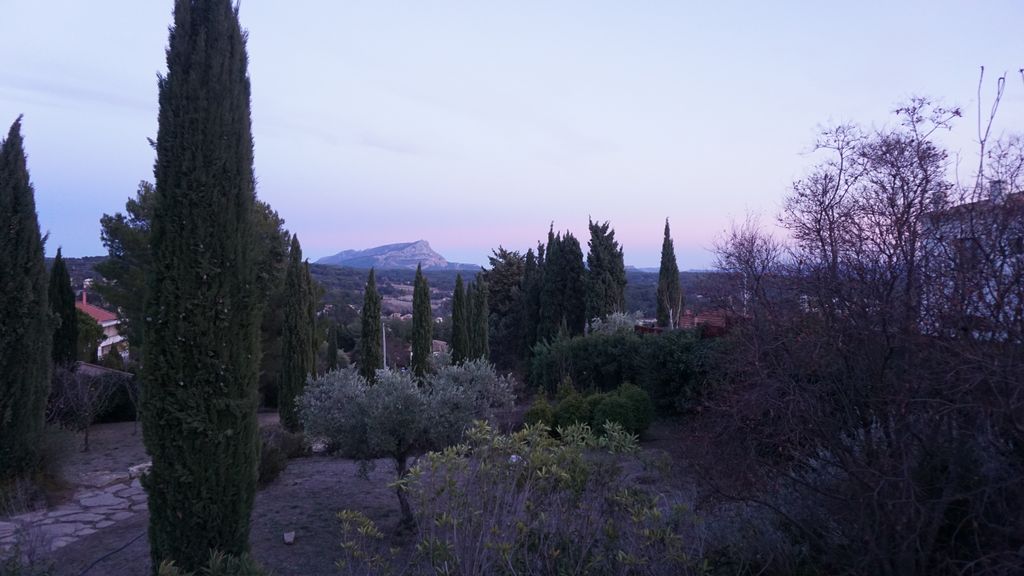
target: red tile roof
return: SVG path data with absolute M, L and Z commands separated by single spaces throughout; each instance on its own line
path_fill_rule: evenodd
M 118 316 L 114 313 L 99 307 L 79 301 L 76 301 L 76 308 L 87 314 L 100 324 L 118 320 Z

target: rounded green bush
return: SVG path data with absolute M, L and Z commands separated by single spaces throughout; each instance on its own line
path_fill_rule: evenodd
M 530 425 L 542 424 L 549 427 L 553 427 L 554 423 L 554 414 L 551 406 L 543 396 L 538 396 L 524 415 L 524 420 L 525 424 Z
M 556 426 L 563 427 L 578 423 L 586 424 L 590 422 L 590 409 L 585 399 L 579 393 L 572 393 L 561 400 L 556 407 L 554 414 L 554 419 Z
M 616 390 L 616 394 L 625 400 L 630 404 L 632 412 L 632 417 L 636 427 L 635 432 L 639 434 L 647 430 L 654 418 L 654 406 L 648 393 L 639 387 L 629 383 L 625 383 Z
M 623 398 L 617 395 L 609 395 L 595 408 L 593 415 L 593 426 L 595 430 L 603 432 L 605 422 L 610 421 L 622 425 L 624 429 L 632 433 L 637 433 L 636 423 L 633 418 L 633 408 L 629 402 Z
M 585 399 L 587 406 L 588 414 L 590 414 L 591 418 L 590 422 L 593 423 L 593 415 L 598 405 L 608 397 L 608 393 L 595 393 L 587 396 Z

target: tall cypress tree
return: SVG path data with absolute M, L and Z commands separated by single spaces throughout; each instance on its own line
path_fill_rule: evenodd
M 245 37 L 231 0 L 176 0 L 166 57 L 168 72 L 159 79 L 159 109 L 155 172 L 155 193 L 151 231 L 151 265 L 148 272 L 144 385 L 141 407 L 144 440 L 152 461 L 152 471 L 142 478 L 149 496 L 149 537 L 154 575 L 163 560 L 171 559 L 185 571 L 194 571 L 207 561 L 212 548 L 235 556 L 247 552 L 258 456 L 257 387 L 260 347 L 260 309 L 254 227 L 255 184 Z
M 308 284 L 308 276 L 304 268 L 300 243 L 297 236 L 292 237 L 288 266 L 286 270 L 284 289 L 286 296 L 282 337 L 282 363 L 279 384 L 278 408 L 282 425 L 292 432 L 300 428 L 295 402 L 297 397 L 301 395 L 307 378 L 312 373 L 312 330 L 310 326 L 309 309 L 310 290 Z
M 57 318 L 58 324 L 53 335 L 52 359 L 54 364 L 67 366 L 73 364 L 77 359 L 78 337 L 78 323 L 75 302 L 75 296 L 71 286 L 71 280 L 59 247 L 50 272 L 49 287 L 49 305 L 52 312 Z
M 306 323 L 309 333 L 309 346 L 308 350 L 310 367 L 310 375 L 317 376 L 317 360 L 321 337 L 320 331 L 317 325 L 317 311 L 319 299 L 321 291 L 318 285 L 312 278 L 309 263 L 307 259 L 303 264 L 303 283 L 307 290 L 306 303 Z
M 338 340 L 337 327 L 331 326 L 327 332 L 326 365 L 327 372 L 331 372 L 338 369 L 338 348 L 337 344 Z
M 623 252 L 615 238 L 615 233 L 609 222 L 597 223 L 589 221 L 590 236 L 587 260 L 587 317 L 588 321 L 598 318 L 603 318 L 612 313 L 624 311 L 626 279 Z
M 433 321 L 430 300 L 430 294 L 428 282 L 418 264 L 415 278 L 413 300 L 412 367 L 417 377 L 425 377 L 429 368 L 429 362 L 432 346 L 432 335 Z
M 562 277 L 560 281 L 563 290 L 562 303 L 563 319 L 570 338 L 584 334 L 587 319 L 586 306 L 586 270 L 581 247 L 579 242 L 571 233 L 565 232 L 560 248 L 561 267 L 560 272 Z
M 537 341 L 537 329 L 539 317 L 541 281 L 540 275 L 543 257 L 543 248 L 541 244 L 538 248 L 539 259 L 532 249 L 528 249 L 524 263 L 521 291 L 523 295 L 522 320 L 524 339 L 523 344 L 524 356 L 528 357 Z
M 489 360 L 490 355 L 489 340 L 489 302 L 488 287 L 484 279 L 481 275 L 472 286 L 471 292 L 473 293 L 472 304 L 472 323 L 470 327 L 472 346 L 471 359 L 478 359 Z
M 370 382 L 376 381 L 376 370 L 383 368 L 384 351 L 382 342 L 381 299 L 376 289 L 375 274 L 374 269 L 371 268 L 364 293 L 364 302 L 361 314 L 361 331 L 359 373 Z
M 564 316 L 563 302 L 564 290 L 564 274 L 562 269 L 561 246 L 561 235 L 553 233 L 553 227 L 549 230 L 548 239 L 545 251 L 545 258 L 540 279 L 540 287 L 537 329 L 537 342 L 553 341 L 557 335 Z
M 47 282 L 42 240 L 35 207 L 34 192 L 29 176 L 21 132 L 21 117 L 12 124 L 7 136 L 0 145 L 0 220 L 3 232 L 0 236 L 0 358 L 0 484 L 33 471 L 38 464 L 38 449 L 49 388 L 52 333 L 47 296 Z
M 460 364 L 468 359 L 469 349 L 468 310 L 466 304 L 466 295 L 461 274 L 457 274 L 452 303 L 452 331 L 451 354 L 453 363 Z
M 671 237 L 668 219 L 665 221 L 664 236 L 662 249 L 657 292 L 657 304 L 656 317 L 658 326 L 674 328 L 678 326 L 683 303 L 679 277 L 679 271 L 674 251 L 673 241 Z

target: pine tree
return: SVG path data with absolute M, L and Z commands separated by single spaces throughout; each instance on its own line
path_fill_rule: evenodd
M 491 360 L 498 369 L 507 371 L 517 368 L 523 356 L 525 336 L 523 318 L 525 294 L 523 290 L 525 258 L 521 253 L 498 247 L 489 258 L 490 268 L 482 272 L 479 277 L 486 283 L 490 322 L 489 344 Z
M 460 364 L 468 359 L 469 349 L 468 310 L 466 304 L 466 295 L 461 274 L 457 274 L 452 303 L 452 322 L 451 355 L 453 363 Z
M 612 313 L 624 311 L 626 279 L 623 252 L 615 239 L 615 232 L 610 227 L 610 222 L 596 223 L 590 220 L 589 225 L 590 234 L 589 249 L 587 257 L 587 317 L 588 321 L 598 318 L 603 318 Z
M 153 574 L 164 560 L 172 560 L 184 571 L 194 571 L 208 560 L 211 549 L 237 556 L 247 552 L 258 456 L 257 389 L 260 347 L 260 300 L 255 227 L 255 184 L 245 37 L 231 0 L 177 0 L 166 54 L 168 71 L 159 81 L 159 109 L 155 172 L 155 193 L 150 242 L 152 263 L 148 270 L 144 388 L 141 409 L 145 445 L 152 458 L 152 469 L 143 479 L 149 498 L 149 536 Z
M 328 329 L 327 336 L 326 363 L 326 369 L 328 373 L 338 369 L 338 348 L 337 344 L 338 340 L 337 327 L 332 326 Z
M 679 277 L 679 272 L 675 255 L 673 241 L 671 237 L 668 219 L 666 219 L 661 257 L 657 295 L 657 309 L 656 316 L 658 326 L 674 328 L 678 326 L 683 303 Z
M 69 366 L 77 360 L 78 336 L 78 324 L 75 303 L 75 296 L 71 286 L 71 280 L 59 247 L 50 272 L 48 300 L 51 312 L 56 316 L 58 323 L 53 335 L 52 361 L 54 365 Z
M 49 386 L 52 337 L 52 329 L 47 298 L 47 282 L 42 240 L 35 207 L 34 192 L 29 176 L 21 132 L 21 117 L 12 124 L 7 137 L 0 144 L 0 222 L 4 222 L 0 242 L 0 365 L 0 484 L 33 471 L 38 466 L 38 453 Z
M 304 268 L 300 243 L 297 236 L 293 236 L 290 250 L 288 267 L 286 271 L 284 288 L 287 298 L 285 303 L 284 320 L 282 331 L 282 367 L 280 375 L 278 405 L 281 424 L 290 431 L 296 431 L 300 428 L 295 401 L 301 394 L 306 382 L 312 371 L 313 349 L 309 312 L 310 304 L 310 295 L 308 273 Z
M 430 302 L 430 294 L 428 282 L 423 274 L 420 266 L 418 264 L 414 284 L 413 307 L 412 362 L 413 371 L 417 377 L 422 378 L 426 376 L 429 368 L 429 361 L 432 348 L 432 336 L 433 320 Z
M 472 323 L 470 327 L 472 346 L 471 359 L 481 359 L 489 361 L 490 354 L 489 339 L 489 308 L 488 287 L 483 277 L 478 277 L 477 282 L 472 285 Z
M 374 382 L 376 378 L 376 370 L 382 369 L 384 354 L 382 341 L 381 300 L 376 288 L 375 271 L 371 268 L 364 293 L 364 302 L 361 314 L 361 331 L 359 373 L 368 381 Z

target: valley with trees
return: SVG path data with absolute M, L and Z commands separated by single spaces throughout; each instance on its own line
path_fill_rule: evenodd
M 690 223 L 649 208 L 660 226 L 647 231 L 661 249 L 658 272 L 627 267 L 628 249 L 613 221 L 587 216 L 586 235 L 548 223 L 526 249 L 507 248 L 497 236 L 485 266 L 451 263 L 422 240 L 342 252 L 310 263 L 309 245 L 258 192 L 248 35 L 231 0 L 176 0 L 159 80 L 153 177 L 98 222 L 105 256 L 72 259 L 60 245 L 51 261 L 35 201 L 51 191 L 34 187 L 23 117 L 16 116 L 0 146 L 0 370 L 0 576 L 112 575 L 199 576 L 427 574 L 460 575 L 1010 575 L 1024 573 L 1024 133 L 993 131 L 1006 89 L 1024 90 L 1024 74 L 979 78 L 978 149 L 966 165 L 940 138 L 967 114 L 930 98 L 907 97 L 883 127 L 844 121 L 819 128 L 807 157 L 813 164 L 784 190 L 772 220 L 751 213 L 725 225 L 712 246 L 714 269 L 698 270 L 676 255 Z M 997 87 L 981 113 L 982 87 Z

